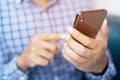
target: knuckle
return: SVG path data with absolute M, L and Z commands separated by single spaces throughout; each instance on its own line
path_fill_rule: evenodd
M 88 46 L 92 45 L 92 40 L 90 39 L 85 40 L 86 42 L 86 46 Z

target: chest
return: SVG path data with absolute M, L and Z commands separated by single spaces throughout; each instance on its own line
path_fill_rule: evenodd
M 16 53 L 18 54 L 22 52 L 26 47 L 29 43 L 32 37 L 37 34 L 46 33 L 65 33 L 68 26 L 72 26 L 74 19 L 74 18 L 76 14 L 80 9 L 78 8 L 81 6 L 77 5 L 70 5 L 66 6 L 67 2 L 63 3 L 62 2 L 46 11 L 41 11 L 41 9 L 37 6 L 31 4 L 27 4 L 15 5 L 8 5 L 8 7 L 2 7 L 1 10 L 2 10 L 1 17 L 2 15 L 1 22 L 0 32 L 2 35 L 0 36 L 1 38 L 1 44 L 4 52 L 5 51 L 7 53 Z

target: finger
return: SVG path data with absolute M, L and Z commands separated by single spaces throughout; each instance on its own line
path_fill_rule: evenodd
M 47 45 L 43 48 L 49 51 L 54 54 L 57 54 L 55 53 L 59 50 L 57 49 L 60 49 L 60 47 L 58 43 L 56 42 L 53 43 L 52 41 L 52 43 L 48 42 L 47 43 L 49 44 L 45 44 Z M 48 45 L 49 45 L 49 47 L 45 47 Z
M 80 65 L 74 61 L 68 56 L 67 56 L 65 52 L 63 50 L 63 54 L 62 54 L 65 59 L 73 65 L 80 70 L 86 71 L 85 70 L 84 68 L 83 65 Z
M 54 41 L 48 41 L 51 43 L 56 45 L 58 51 L 59 48 L 60 50 L 60 44 L 59 46 L 58 42 Z
M 71 59 L 77 63 L 81 65 L 85 63 L 87 59 L 83 57 L 80 56 L 70 49 L 68 45 L 65 45 L 64 47 L 64 51 L 67 56 Z
M 35 64 L 38 65 L 43 66 L 47 66 L 49 62 L 47 59 L 40 57 L 42 56 L 37 56 L 34 60 Z
M 67 56 L 65 52 L 63 50 L 63 54 L 62 54 L 65 59 L 69 62 L 75 66 L 79 65 L 77 64 L 79 63 L 77 63 L 71 59 L 71 58 Z
M 87 58 L 91 55 L 93 55 L 89 53 L 91 53 L 91 50 L 85 47 L 81 44 L 75 40 L 70 36 L 68 40 L 67 41 L 67 45 L 76 53 L 80 56 L 86 58 Z
M 101 28 L 98 33 L 96 37 L 96 40 L 99 40 L 100 44 L 104 44 L 106 47 L 108 43 L 108 33 L 107 20 L 105 19 L 101 27 Z
M 93 39 L 83 34 L 75 29 L 71 27 L 69 27 L 68 30 L 72 37 L 75 39 L 79 42 L 86 47 L 93 49 L 97 46 L 96 43 L 97 42 Z
M 57 43 L 55 44 L 45 41 L 41 40 L 40 41 L 33 45 L 32 46 L 32 50 L 36 52 L 40 52 L 38 51 L 42 49 L 40 48 L 45 49 L 53 53 L 55 53 L 58 49 Z
M 107 31 L 107 20 L 105 18 L 101 27 L 101 31 L 105 34 L 107 34 L 106 29 Z
M 57 41 L 63 39 L 64 39 L 64 38 L 63 34 L 38 34 L 40 35 L 36 35 L 35 38 L 37 38 L 38 41 L 40 39 L 50 41 L 48 40 L 52 41 L 50 40 Z
M 103 40 L 107 41 L 108 39 L 108 31 L 107 20 L 105 19 L 102 25 L 100 30 L 102 34 L 103 38 Z
M 46 50 L 40 50 L 38 54 L 40 56 L 46 59 L 51 60 L 54 56 L 55 55 L 50 52 Z

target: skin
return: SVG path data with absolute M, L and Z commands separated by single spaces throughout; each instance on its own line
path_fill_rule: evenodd
M 95 39 L 88 37 L 85 35 L 72 28 L 69 28 L 68 31 L 69 33 L 70 31 L 70 35 L 66 41 L 66 44 L 64 45 L 63 52 L 63 57 L 69 62 L 75 66 L 76 68 L 85 72 L 101 73 L 104 69 L 107 63 L 106 48 L 107 48 L 108 38 L 108 32 L 107 21 L 105 20 L 100 30 Z M 17 65 L 20 69 L 24 71 L 30 68 L 32 68 L 38 65 L 41 66 L 47 66 L 49 62 L 54 56 L 59 48 L 57 41 L 65 38 L 59 34 L 40 34 L 35 36 L 34 36 L 26 49 L 18 58 L 17 61 Z M 39 5 L 43 8 L 47 5 L 49 0 L 32 0 Z M 79 36 L 81 37 L 78 37 Z M 75 39 L 77 40 L 74 40 Z
M 24 71 L 30 68 L 37 66 L 37 65 L 42 66 L 47 66 L 49 62 L 54 56 L 57 52 L 58 48 L 59 50 L 59 46 L 57 42 L 57 41 L 63 39 L 63 36 L 59 34 L 39 34 L 41 35 L 37 35 L 33 37 L 30 43 L 24 52 L 19 56 L 17 60 L 17 64 L 20 69 Z
M 33 0 L 33 2 L 37 4 L 43 8 L 44 9 L 45 9 L 49 1 L 50 0 Z
M 26 71 L 28 69 L 38 65 L 43 66 L 47 66 L 49 62 L 53 57 L 56 53 L 59 48 L 59 46 L 57 42 L 58 40 L 62 39 L 61 35 L 59 34 L 42 34 L 34 36 L 26 49 L 18 58 L 16 63 L 19 68 L 24 71 Z M 40 6 L 44 9 L 48 3 L 50 1 L 48 0 L 32 0 L 32 1 Z
M 87 72 L 100 73 L 103 71 L 107 63 L 106 48 L 107 48 L 108 36 L 108 31 L 107 22 L 105 19 L 104 22 L 100 30 L 95 39 L 88 37 L 85 35 L 81 33 L 75 29 L 73 28 L 69 28 L 68 30 L 70 33 L 70 35 L 68 39 L 66 40 L 66 44 L 64 46 L 63 53 L 63 57 L 77 68 L 80 70 Z

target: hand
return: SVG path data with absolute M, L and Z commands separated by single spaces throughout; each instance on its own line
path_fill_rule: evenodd
M 63 50 L 63 54 L 64 58 L 72 64 L 78 69 L 86 72 L 101 73 L 104 69 L 107 64 L 107 60 L 106 51 L 108 39 L 108 31 L 107 22 L 105 19 L 104 22 L 102 26 L 95 39 L 88 37 L 85 35 L 81 33 L 75 29 L 71 28 L 68 30 L 70 33 L 71 34 L 67 40 L 67 42 L 64 47 Z
M 47 66 L 49 62 L 54 56 L 59 48 L 59 46 L 57 42 L 59 40 L 64 38 L 59 34 L 39 34 L 41 35 L 37 35 L 33 37 L 29 45 L 25 51 L 19 56 L 17 60 L 17 64 L 20 69 L 24 71 L 28 69 L 29 68 L 31 68 L 38 65 L 43 66 Z

